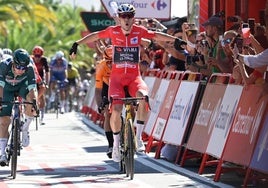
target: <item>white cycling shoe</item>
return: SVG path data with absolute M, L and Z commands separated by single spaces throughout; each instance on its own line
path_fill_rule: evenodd
M 27 131 L 22 131 L 22 146 L 25 147 L 29 146 L 30 142 L 29 132 Z
M 113 161 L 118 162 L 122 161 L 121 160 L 121 154 L 119 148 L 120 147 L 113 147 L 112 156 Z

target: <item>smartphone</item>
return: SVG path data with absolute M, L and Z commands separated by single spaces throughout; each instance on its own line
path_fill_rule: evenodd
M 243 23 L 242 26 L 242 28 L 249 28 L 249 24 L 247 23 Z
M 255 30 L 255 18 L 248 18 L 248 22 L 250 30 L 250 31 L 254 36 Z
M 243 45 L 243 39 L 241 38 L 236 38 L 235 40 L 236 46 L 237 44 L 238 49 L 242 49 Z

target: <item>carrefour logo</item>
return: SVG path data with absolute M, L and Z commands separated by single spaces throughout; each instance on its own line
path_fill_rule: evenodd
M 158 1 L 153 1 L 155 2 L 151 3 L 151 5 L 154 9 L 161 10 L 165 9 L 167 6 L 168 5 L 164 2 L 160 0 L 156 0 Z
M 114 0 L 110 0 L 108 4 L 110 8 L 115 9 L 112 11 L 116 11 L 117 7 L 121 5 L 122 4 L 127 3 L 131 4 L 136 8 L 144 8 L 144 9 L 148 8 L 149 4 L 145 2 L 137 2 L 133 1 L 127 2 L 115 2 Z M 162 0 L 156 0 L 152 2 L 151 5 L 152 8 L 160 11 L 166 8 L 167 7 L 167 3 Z

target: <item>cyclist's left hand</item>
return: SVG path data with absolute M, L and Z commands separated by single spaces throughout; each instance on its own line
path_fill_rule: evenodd
M 34 99 L 33 100 L 32 112 L 33 116 L 38 117 L 39 115 L 39 108 L 37 102 L 37 101 L 38 100 Z
M 175 49 L 179 51 L 181 51 L 185 49 L 187 44 L 187 42 L 179 38 L 176 38 L 174 44 Z

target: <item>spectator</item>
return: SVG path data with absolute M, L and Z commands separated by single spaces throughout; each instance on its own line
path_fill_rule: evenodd
M 184 71 L 186 70 L 185 65 L 185 56 L 182 51 L 179 51 L 174 48 L 174 43 L 170 42 L 166 42 L 162 41 L 163 42 L 158 42 L 159 46 L 160 44 L 164 50 L 165 50 L 163 56 L 163 64 L 165 64 L 167 70 L 173 70 Z M 168 33 L 172 34 L 172 36 L 182 39 L 182 30 L 180 29 L 173 30 L 175 29 L 172 27 L 168 29 L 167 32 Z
M 209 45 L 210 49 L 206 55 L 205 56 L 206 63 L 207 63 L 209 68 L 210 68 L 212 73 L 218 72 L 222 72 L 220 68 L 219 62 L 220 64 L 221 62 L 221 58 L 223 58 L 225 54 L 221 48 L 219 48 L 220 43 L 219 42 L 219 36 L 222 35 L 223 23 L 222 19 L 221 18 L 216 16 L 212 16 L 204 23 L 201 25 L 205 27 L 205 31 Z
M 268 43 L 265 33 L 266 33 L 266 29 L 265 26 L 261 25 L 256 25 L 255 29 L 255 33 L 254 35 L 255 39 L 259 42 L 264 49 L 267 49 L 268 47 Z

